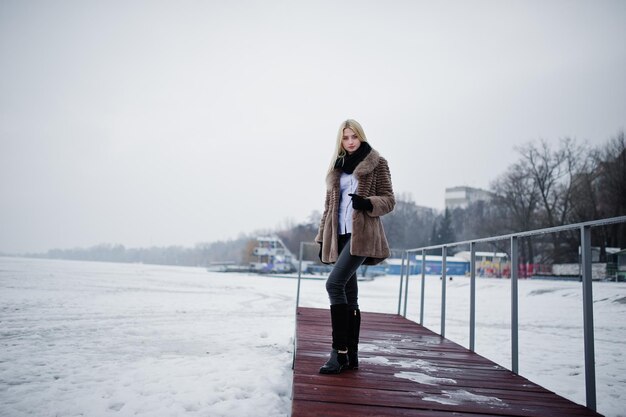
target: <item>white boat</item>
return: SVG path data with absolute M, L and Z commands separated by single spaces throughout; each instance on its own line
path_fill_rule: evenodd
M 288 273 L 297 271 L 297 265 L 298 259 L 289 250 L 278 236 L 271 236 L 267 237 L 257 237 L 257 245 L 253 251 L 253 255 L 257 257 L 256 262 L 250 262 L 250 271 L 260 273 Z

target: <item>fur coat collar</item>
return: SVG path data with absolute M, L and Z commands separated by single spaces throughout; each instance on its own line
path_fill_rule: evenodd
M 372 149 L 368 155 L 361 162 L 354 170 L 353 174 L 359 181 L 367 175 L 371 173 L 378 166 L 380 158 L 380 154 L 376 150 Z M 326 178 L 326 183 L 328 188 L 331 188 L 337 184 L 338 184 L 342 173 L 341 169 L 336 168 L 329 172 Z

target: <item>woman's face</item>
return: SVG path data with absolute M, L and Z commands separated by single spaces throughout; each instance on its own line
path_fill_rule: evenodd
M 343 130 L 342 145 L 345 151 L 349 154 L 351 154 L 357 150 L 361 146 L 361 142 L 356 134 L 351 128 L 346 128 Z

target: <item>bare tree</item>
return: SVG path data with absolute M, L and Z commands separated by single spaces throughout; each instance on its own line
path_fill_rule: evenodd
M 562 139 L 558 148 L 553 151 L 546 141 L 540 141 L 539 144 L 529 143 L 518 149 L 523 161 L 526 174 L 531 178 L 535 185 L 538 193 L 538 204 L 537 217 L 539 221 L 539 227 L 554 227 L 568 223 L 574 205 L 573 199 L 576 189 L 578 176 L 586 171 L 587 160 L 586 156 L 588 153 L 586 147 L 578 145 L 575 141 L 569 138 Z M 552 243 L 553 249 L 552 253 L 554 262 L 561 262 L 571 257 L 572 249 L 578 247 L 578 239 L 576 235 L 571 233 L 551 233 L 549 237 Z
M 485 225 L 489 233 L 493 235 L 501 234 L 534 229 L 537 225 L 536 213 L 540 196 L 537 184 L 528 173 L 529 169 L 527 162 L 522 160 L 509 168 L 506 173 L 499 177 L 492 185 L 495 195 L 493 203 L 496 215 L 491 223 Z M 533 261 L 534 252 L 529 240 L 527 244 L 522 246 L 522 258 Z M 500 249 L 508 251 L 505 244 Z
M 599 209 L 599 205 L 600 191 L 598 186 L 599 172 L 597 168 L 598 156 L 596 150 L 588 154 L 585 159 L 584 164 L 579 173 L 573 176 L 572 180 L 571 203 L 569 223 L 577 223 L 602 218 Z
M 626 215 L 626 142 L 624 131 L 621 131 L 604 146 L 597 154 L 597 175 L 596 184 L 598 192 L 598 210 L 600 217 L 613 217 Z M 603 228 L 604 236 L 604 240 L 603 244 L 616 247 L 626 247 L 626 225 L 622 223 L 614 226 Z

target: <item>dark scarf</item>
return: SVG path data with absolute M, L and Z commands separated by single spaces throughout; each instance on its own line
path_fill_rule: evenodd
M 338 157 L 335 163 L 335 168 L 341 168 L 343 172 L 348 174 L 352 174 L 354 170 L 363 159 L 369 154 L 372 149 L 370 145 L 366 142 L 361 142 L 360 146 L 356 151 L 351 154 L 347 154 L 342 157 Z

